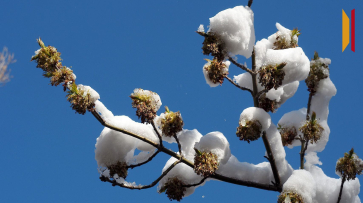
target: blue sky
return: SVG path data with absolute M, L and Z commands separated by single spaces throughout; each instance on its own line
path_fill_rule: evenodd
M 226 0 L 194 1 L 167 0 L 153 1 L 50 1 L 2 0 L 0 16 L 0 48 L 5 46 L 15 55 L 16 63 L 10 65 L 12 80 L 0 89 L 1 119 L 0 164 L 0 202 L 98 202 L 102 201 L 169 202 L 165 194 L 157 194 L 156 187 L 142 191 L 134 191 L 114 187 L 98 180 L 97 164 L 94 158 L 94 144 L 103 128 L 89 112 L 84 116 L 73 113 L 61 87 L 48 86 L 49 80 L 42 77 L 42 72 L 30 58 L 38 48 L 36 40 L 40 36 L 45 43 L 56 47 L 62 54 L 63 64 L 72 68 L 77 76 L 77 83 L 92 86 L 101 96 L 101 101 L 116 115 L 127 115 L 137 121 L 129 96 L 135 87 L 155 91 L 160 95 L 162 102 L 172 110 L 181 110 L 186 129 L 196 129 L 204 135 L 213 131 L 221 131 L 230 142 L 232 152 L 239 160 L 257 164 L 262 162 L 265 150 L 261 139 L 250 144 L 239 141 L 235 134 L 239 116 L 243 109 L 254 105 L 248 93 L 239 90 L 227 82 L 216 88 L 211 88 L 205 83 L 202 68 L 205 63 L 201 49 L 203 38 L 195 33 L 200 23 L 208 26 L 210 18 L 220 11 L 242 4 L 246 5 L 247 1 Z M 255 0 L 252 6 L 255 16 L 256 39 L 260 40 L 276 32 L 275 23 L 278 22 L 290 29 L 297 27 L 301 30 L 299 45 L 311 59 L 315 50 L 322 57 L 331 58 L 330 76 L 338 90 L 337 95 L 331 99 L 328 122 L 331 129 L 330 139 L 324 151 L 318 154 L 323 163 L 322 168 L 328 176 L 336 178 L 335 171 L 336 160 L 353 147 L 358 155 L 363 157 L 362 118 L 363 111 L 361 103 L 363 37 L 363 1 L 293 1 L 289 0 L 271 1 Z M 210 180 L 205 186 L 199 187 L 193 195 L 186 198 L 182 202 L 219 202 L 224 201 L 275 202 L 279 194 Z M 151 164 L 129 171 L 128 181 L 135 181 L 139 184 L 148 184 L 158 177 L 168 157 L 164 155 L 159 155 Z M 341 29 L 342 8 L 350 17 L 350 10 L 356 9 L 356 53 L 350 52 L 350 44 L 342 54 Z M 301 82 L 298 92 L 271 116 L 275 124 L 284 113 L 306 107 L 308 98 L 305 83 Z M 297 170 L 299 162 L 299 149 L 286 149 L 288 161 Z M 230 76 L 242 73 L 239 68 L 230 66 Z M 252 60 L 240 56 L 238 61 L 250 65 Z M 167 146 L 175 150 L 175 146 Z

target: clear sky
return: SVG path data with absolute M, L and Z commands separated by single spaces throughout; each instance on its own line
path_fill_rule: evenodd
M 159 94 L 164 105 L 175 111 L 180 110 L 183 117 L 186 129 L 196 129 L 204 135 L 213 131 L 221 131 L 230 142 L 232 152 L 239 160 L 256 164 L 264 161 L 265 150 L 261 139 L 250 144 L 239 141 L 235 134 L 240 113 L 247 107 L 253 106 L 252 98 L 227 82 L 216 88 L 211 88 L 206 84 L 202 71 L 205 60 L 201 49 L 203 38 L 195 33 L 200 24 L 208 25 L 210 17 L 225 9 L 247 4 L 248 0 L 202 1 L 163 0 L 155 1 L 138 0 L 132 1 L 104 1 L 84 0 L 74 1 L 2 0 L 0 4 L 0 48 L 5 46 L 15 55 L 16 63 L 10 65 L 12 80 L 0 89 L 1 118 L 0 163 L 0 202 L 154 202 L 170 202 L 165 194 L 158 194 L 155 187 L 147 190 L 135 191 L 115 187 L 100 181 L 94 154 L 95 142 L 103 128 L 89 112 L 82 116 L 72 111 L 61 87 L 51 87 L 48 79 L 42 78 L 42 72 L 30 58 L 38 48 L 36 40 L 40 36 L 45 43 L 56 47 L 62 54 L 63 64 L 72 68 L 77 76 L 77 83 L 91 86 L 100 94 L 102 102 L 116 115 L 126 115 L 137 121 L 135 110 L 131 108 L 130 94 L 135 87 L 151 90 Z M 267 37 L 277 31 L 275 25 L 276 21 L 290 29 L 297 27 L 301 30 L 299 45 L 311 59 L 315 50 L 322 57 L 331 59 L 330 76 L 338 90 L 337 95 L 331 99 L 328 123 L 331 130 L 330 139 L 324 151 L 317 154 L 323 163 L 322 168 L 328 176 L 336 178 L 335 169 L 336 160 L 353 147 L 358 155 L 363 157 L 362 118 L 363 111 L 362 102 L 363 2 L 359 0 L 293 1 L 289 0 L 269 1 L 255 0 L 252 6 L 255 16 L 255 31 L 257 40 Z M 213 181 L 209 181 L 202 187 L 197 188 L 194 194 L 181 201 L 185 202 L 276 202 L 278 193 Z M 168 156 L 160 154 L 153 162 L 141 168 L 130 170 L 127 180 L 141 184 L 149 184 L 160 175 Z M 356 8 L 356 53 L 350 52 L 350 44 L 342 54 L 342 8 L 350 16 L 350 11 Z M 272 117 L 275 125 L 284 113 L 306 107 L 308 99 L 305 83 L 301 82 L 297 94 L 285 103 Z M 299 149 L 286 149 L 288 161 L 296 170 L 299 166 Z M 238 67 L 230 66 L 230 77 L 242 73 Z M 250 65 L 252 60 L 240 56 L 238 61 Z M 168 147 L 177 150 L 174 145 Z

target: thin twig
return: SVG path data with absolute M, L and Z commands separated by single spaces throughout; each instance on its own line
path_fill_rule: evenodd
M 252 7 L 251 6 L 253 2 L 253 0 L 249 0 L 248 3 L 248 7 Z
M 300 158 L 300 169 L 304 169 L 304 159 L 305 153 L 304 148 L 305 150 L 305 145 L 306 141 L 303 139 L 299 140 L 301 141 L 301 145 Z
M 192 187 L 200 185 L 205 182 L 205 180 L 209 177 L 204 177 L 200 182 L 193 184 L 184 185 L 181 187 Z
M 105 182 L 109 182 L 112 183 L 112 186 L 119 186 L 124 188 L 133 189 L 140 189 L 138 190 L 150 188 L 154 186 L 174 167 L 179 163 L 180 163 L 180 160 L 176 160 L 171 166 L 169 166 L 167 170 L 163 172 L 161 176 L 151 183 L 152 184 L 141 186 L 136 186 L 126 185 L 122 183 L 121 184 L 119 183 L 115 180 L 111 180 L 110 178 L 102 176 L 100 177 L 101 181 Z
M 241 69 L 246 71 L 250 73 L 251 74 L 253 74 L 253 72 L 244 65 L 239 63 L 231 57 L 228 57 L 228 60 L 232 62 L 232 63 L 238 67 L 242 68 Z
M 131 168 L 132 169 L 136 167 L 141 166 L 151 161 L 160 151 L 161 150 L 157 150 L 156 152 L 145 161 L 138 164 L 130 165 L 127 166 L 127 168 Z
M 178 146 L 179 153 L 182 157 L 181 145 L 179 140 L 175 134 L 174 136 L 173 136 L 176 141 Z
M 162 138 L 154 123 L 154 121 L 152 121 L 151 124 L 153 127 L 153 128 L 157 135 L 159 139 L 160 145 L 162 147 L 163 147 L 163 143 Z
M 267 153 L 268 157 L 267 159 L 269 160 L 274 177 L 275 181 L 274 185 L 275 184 L 279 189 L 281 187 L 280 183 L 281 183 L 277 168 L 274 157 L 272 152 L 271 147 L 267 138 L 266 132 L 264 131 L 262 136 L 263 140 Z
M 235 83 L 232 79 L 227 76 L 224 77 L 235 86 L 240 89 L 246 91 L 250 92 L 252 95 L 252 90 L 248 89 L 249 88 L 242 87 Z
M 310 92 L 309 96 L 307 109 L 306 120 L 307 120 L 311 119 L 309 117 L 310 112 L 311 104 L 312 97 L 314 94 Z
M 346 176 L 344 175 L 341 183 L 340 190 L 338 198 L 337 203 L 340 203 L 342 193 L 343 187 L 344 184 L 346 180 Z

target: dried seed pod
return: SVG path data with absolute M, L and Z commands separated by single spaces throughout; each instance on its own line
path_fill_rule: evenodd
M 288 192 L 283 192 L 279 195 L 278 199 L 278 203 L 304 203 L 302 196 L 298 194 L 295 192 L 290 191 Z
M 159 193 L 165 192 L 170 200 L 175 200 L 180 201 L 184 197 L 184 193 L 186 190 L 186 188 L 182 186 L 186 184 L 176 177 L 172 177 L 174 178 L 169 178 L 167 182 L 165 184 L 160 190 Z
M 69 91 L 67 91 L 67 99 L 71 104 L 72 109 L 76 111 L 76 113 L 77 113 L 84 115 L 88 109 L 90 111 L 94 108 L 95 104 L 92 102 L 90 93 L 88 92 L 86 93 L 82 88 L 78 88 L 76 84 L 74 83 L 73 83 L 69 85 Z
M 280 64 L 272 65 L 268 65 L 261 67 L 262 68 L 258 71 L 259 75 L 259 83 L 261 83 L 261 85 L 265 87 L 266 90 L 269 90 L 273 88 L 277 89 L 277 88 L 281 86 L 285 75 L 285 72 L 283 71 L 283 67 L 285 67 L 287 63 L 282 63 Z
M 308 76 L 305 81 L 306 84 L 308 88 L 308 91 L 314 94 L 317 90 L 319 82 L 319 81 L 328 77 L 329 77 L 329 68 L 327 63 L 319 57 L 317 52 L 315 52 L 314 57 L 314 58 L 310 63 L 310 71 Z
M 204 55 L 211 55 L 218 59 L 219 61 L 223 61 L 227 53 L 225 50 L 225 46 L 223 41 L 222 41 L 221 37 L 216 34 L 212 32 L 205 33 L 203 32 L 196 32 L 199 34 L 205 37 L 203 44 L 202 50 Z
M 315 143 L 319 140 L 324 129 L 318 122 L 316 118 L 316 114 L 317 113 L 313 112 L 311 117 L 310 120 L 306 121 L 304 125 L 299 128 L 299 130 L 303 133 L 305 140 L 309 140 L 312 145 L 315 141 Z
M 344 178 L 345 176 L 348 181 L 352 179 L 353 181 L 356 177 L 356 175 L 361 175 L 363 170 L 363 160 L 358 157 L 354 152 L 354 151 L 353 147 L 349 152 L 344 154 L 344 157 L 340 158 L 337 162 L 336 167 L 336 171 L 340 173 Z
M 215 173 L 215 172 L 218 168 L 219 164 L 217 155 L 211 152 L 207 152 L 205 151 L 201 152 L 197 149 L 195 149 L 196 153 L 194 159 L 194 171 L 199 175 L 204 175 L 202 176 L 207 177 Z
M 238 128 L 237 126 L 237 130 L 236 134 L 240 139 L 241 140 L 247 141 L 249 144 L 251 140 L 252 141 L 259 139 L 261 135 L 261 132 L 262 126 L 258 120 L 253 120 L 255 121 L 242 121 L 240 122 Z
M 128 173 L 127 165 L 126 162 L 121 162 L 119 161 L 115 164 L 113 164 L 106 167 L 109 169 L 110 177 L 112 177 L 116 174 L 120 177 L 125 179 L 127 177 Z
M 287 146 L 292 144 L 292 143 L 295 139 L 297 135 L 297 132 L 295 127 L 294 126 L 290 127 L 282 127 L 279 123 L 278 125 L 278 129 L 280 133 L 283 145 L 283 146 Z
M 161 127 L 163 135 L 170 137 L 176 136 L 176 134 L 182 130 L 184 124 L 181 116 L 180 112 L 175 112 L 169 111 L 168 107 L 166 105 L 165 109 L 166 109 L 164 118 L 161 121 Z
M 136 114 L 141 120 L 142 123 L 151 123 L 156 116 L 156 111 L 160 108 L 161 104 L 160 97 L 155 93 L 148 90 L 139 89 L 135 89 L 133 93 L 129 96 L 132 100 L 132 107 L 137 109 Z
M 270 100 L 270 99 L 266 97 L 266 94 L 264 94 L 259 97 L 259 108 L 261 108 L 265 110 L 267 112 L 271 111 L 272 113 L 276 112 L 277 108 L 279 108 L 279 103 L 274 100 Z
M 274 43 L 274 45 L 273 49 L 276 50 L 286 49 L 290 48 L 294 48 L 298 46 L 298 40 L 297 40 L 301 33 L 299 32 L 301 31 L 296 28 L 292 30 L 291 31 L 291 38 L 289 39 L 286 38 L 289 36 L 281 35 L 277 35 L 276 40 Z
M 209 63 L 203 68 L 207 71 L 208 75 L 208 78 L 215 84 L 220 83 L 218 84 L 222 84 L 224 80 L 224 77 L 228 75 L 228 69 L 226 64 L 222 61 L 218 61 L 215 57 L 212 61 L 207 59 L 206 60 L 211 63 L 209 65 Z

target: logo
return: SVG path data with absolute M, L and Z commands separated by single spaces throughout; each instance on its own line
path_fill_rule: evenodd
M 351 10 L 351 21 L 349 24 L 350 19 L 349 18 L 343 9 L 342 10 L 342 52 L 344 52 L 344 51 L 350 42 L 350 37 L 351 39 L 351 49 L 354 53 L 355 51 L 355 9 Z M 351 24 L 351 29 L 350 27 Z M 349 34 L 350 31 L 350 36 Z

